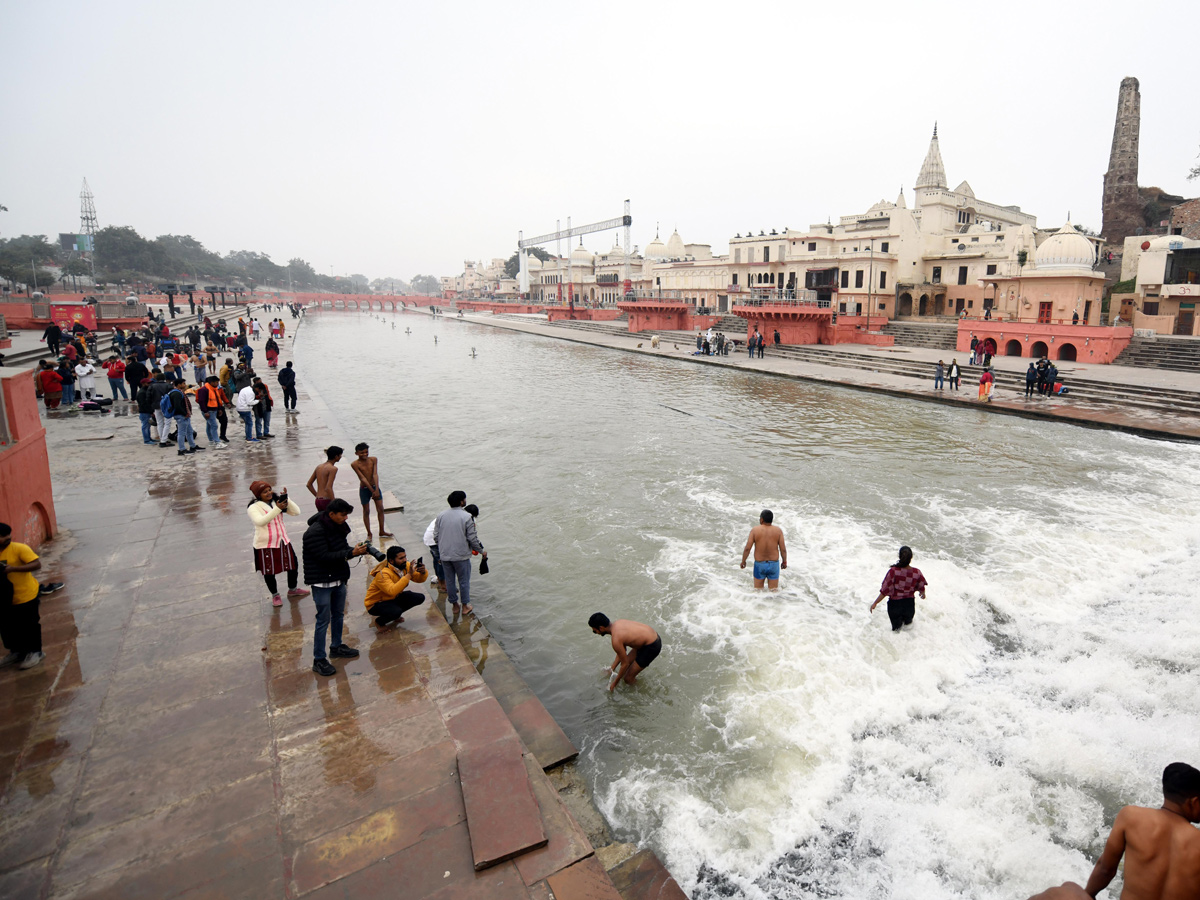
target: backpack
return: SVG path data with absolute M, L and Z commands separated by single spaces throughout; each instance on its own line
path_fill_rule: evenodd
M 161 411 L 165 417 L 170 418 L 174 416 L 173 408 L 173 404 L 171 400 L 171 394 L 177 391 L 177 389 L 173 389 L 160 398 L 159 405 Z

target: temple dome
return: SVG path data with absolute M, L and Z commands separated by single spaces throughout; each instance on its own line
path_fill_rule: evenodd
M 1035 261 L 1037 269 L 1080 268 L 1091 270 L 1095 261 L 1095 254 L 1092 243 L 1075 229 L 1068 221 L 1059 231 L 1045 240 L 1035 251 Z
M 671 234 L 666 245 L 666 253 L 671 258 L 681 258 L 686 256 L 686 248 L 682 239 L 677 230 Z
M 609 251 L 607 255 L 609 259 L 623 259 L 625 255 L 623 249 L 619 242 L 615 242 L 614 247 Z
M 655 239 L 647 246 L 643 256 L 647 259 L 663 259 L 668 256 L 667 249 L 656 234 Z
M 584 247 L 581 242 L 579 246 L 572 252 L 571 257 L 572 263 L 579 263 L 592 264 L 593 260 L 593 254 Z

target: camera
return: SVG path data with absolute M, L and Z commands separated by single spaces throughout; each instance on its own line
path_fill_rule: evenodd
M 283 494 L 273 493 L 273 503 L 287 505 L 289 502 L 289 497 L 286 491 Z
M 376 561 L 381 562 L 385 561 L 386 557 L 386 554 L 373 546 L 369 541 L 361 543 L 366 550 Z

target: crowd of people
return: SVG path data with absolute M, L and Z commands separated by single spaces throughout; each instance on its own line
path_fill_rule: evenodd
M 268 369 L 276 369 L 286 414 L 296 412 L 295 369 L 290 360 L 279 370 L 280 344 L 287 332 L 282 318 L 274 317 L 265 325 L 247 313 L 234 322 L 206 317 L 200 308 L 199 321 L 174 334 L 163 315 L 151 313 L 137 330 L 111 329 L 111 351 L 101 359 L 96 334 L 79 322 L 68 333 L 52 323 L 41 336 L 57 360 L 42 360 L 35 376 L 35 386 L 47 409 L 63 406 L 103 411 L 120 401 L 136 405 L 144 445 L 175 446 L 180 456 L 230 444 L 227 432 L 230 410 L 242 420 L 247 444 L 272 440 L 271 419 L 275 401 L 270 388 L 254 369 L 255 346 L 267 334 L 264 351 Z M 199 411 L 208 445 L 197 444 L 193 418 Z M 97 377 L 102 371 L 108 383 L 108 397 L 97 386 Z M 221 361 L 221 352 L 231 353 Z M 301 313 L 292 307 L 293 317 Z
M 1025 398 L 1030 399 L 1036 394 L 1042 396 L 1068 393 L 1069 389 L 1062 383 L 1059 371 L 1055 364 L 1045 356 L 1035 362 L 1030 362 L 1025 375 Z M 943 360 L 939 359 L 935 367 L 934 376 L 934 389 L 942 391 L 948 381 L 951 390 L 958 390 L 961 374 L 956 359 L 952 359 L 948 368 Z M 979 384 L 979 401 L 991 402 L 995 385 L 995 374 L 990 362 L 990 355 L 980 350 L 981 357 L 973 354 L 973 359 L 980 358 L 983 364 Z

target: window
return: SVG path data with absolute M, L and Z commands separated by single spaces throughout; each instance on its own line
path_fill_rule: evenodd
M 763 263 L 770 263 L 770 247 L 763 247 Z
M 995 275 L 997 271 L 997 267 L 996 264 L 988 264 L 986 272 L 987 275 Z
M 840 274 L 841 276 L 841 288 L 849 288 L 849 270 L 842 270 Z
M 881 242 L 881 252 L 885 253 L 889 252 L 889 242 Z
M 774 284 L 775 282 L 775 273 L 770 273 L 769 278 L 769 283 Z
M 959 266 L 958 277 L 957 283 L 960 285 L 967 285 L 968 266 Z
M 742 260 L 742 253 L 741 248 L 735 248 L 734 255 L 734 260 L 735 264 L 740 264 Z
M 859 288 L 863 287 L 864 275 L 863 270 L 860 269 L 855 271 L 855 287 Z
M 880 271 L 879 284 L 879 289 L 885 289 L 887 286 L 887 271 Z
M 732 276 L 732 285 L 737 286 L 738 284 L 738 275 L 739 274 L 735 273 Z
M 816 242 L 808 242 L 808 251 L 815 252 L 817 248 Z
M 975 243 L 979 242 L 979 238 L 977 237 L 971 237 L 971 242 Z
M 753 246 L 752 247 L 747 248 L 747 263 L 753 264 L 755 260 L 755 255 Z
M 932 270 L 932 275 L 931 279 L 932 283 L 936 284 L 941 283 L 941 279 L 942 271 L 940 266 L 935 266 Z

